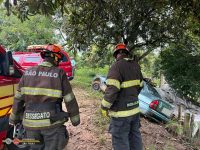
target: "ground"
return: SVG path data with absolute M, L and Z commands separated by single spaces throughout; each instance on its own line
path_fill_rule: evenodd
M 94 124 L 96 118 L 97 120 L 97 115 L 100 102 L 100 99 L 96 98 L 94 98 L 85 90 L 77 87 L 73 87 L 73 90 L 77 99 L 80 109 L 81 124 L 77 127 L 73 127 L 70 122 L 67 122 L 66 124 L 70 137 L 69 142 L 65 149 L 63 150 L 111 150 L 111 138 L 110 134 L 109 134 L 106 129 L 103 133 L 98 132 L 98 127 Z M 163 125 L 159 125 L 156 123 L 151 122 L 147 119 L 143 117 L 141 119 L 141 131 L 145 150 L 191 150 L 190 146 L 181 141 L 181 140 L 174 137 L 169 133 L 167 131 Z

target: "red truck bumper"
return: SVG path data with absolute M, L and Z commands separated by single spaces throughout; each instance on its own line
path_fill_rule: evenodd
M 4 147 L 4 145 L 2 141 L 6 138 L 7 131 L 1 131 L 0 134 L 0 150 L 2 150 Z

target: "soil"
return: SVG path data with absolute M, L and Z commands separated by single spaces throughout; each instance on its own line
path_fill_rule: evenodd
M 79 126 L 75 127 L 70 123 L 70 121 L 66 123 L 67 128 L 70 137 L 68 145 L 66 146 L 64 150 L 112 150 L 111 135 L 105 129 L 104 133 L 99 134 L 98 129 L 98 127 L 94 124 L 94 120 L 96 116 L 96 112 L 98 112 L 100 104 L 100 100 L 94 98 L 88 94 L 86 90 L 76 87 L 72 87 L 79 105 L 80 109 L 81 124 Z M 141 126 L 142 124 L 141 130 L 144 147 L 144 150 L 191 150 L 190 145 L 187 144 L 180 139 L 177 138 L 168 132 L 163 125 L 160 125 L 156 123 L 152 122 L 147 119 L 143 117 L 141 119 Z

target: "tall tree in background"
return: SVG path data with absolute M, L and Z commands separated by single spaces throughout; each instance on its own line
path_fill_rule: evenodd
M 136 53 L 137 50 L 144 50 L 140 58 L 146 57 L 149 53 L 157 48 L 166 49 L 162 53 L 161 61 L 162 63 L 162 68 L 168 80 L 179 92 L 188 97 L 196 100 L 200 93 L 198 87 L 199 81 L 197 76 L 196 78 L 197 71 L 200 64 L 199 59 L 199 52 L 193 56 L 199 49 L 200 29 L 200 1 L 194 0 L 147 0 L 98 0 L 94 1 L 78 0 L 55 0 L 51 1 L 47 0 L 39 1 L 41 0 L 13 0 L 14 5 L 9 5 L 9 0 L 6 0 L 5 5 L 7 9 L 8 15 L 12 13 L 16 14 L 23 21 L 29 19 L 30 16 L 35 14 L 54 15 L 59 19 L 59 14 L 63 14 L 60 21 L 60 30 L 64 32 L 67 36 L 66 40 L 68 45 L 83 50 L 91 50 L 91 57 L 100 60 L 99 58 L 104 58 L 104 55 L 108 53 L 107 46 L 114 45 L 119 42 L 122 42 L 122 37 L 126 37 L 128 41 L 128 47 Z M 91 49 L 90 46 L 95 44 L 98 48 Z M 194 60 L 196 60 L 196 66 L 194 66 Z
M 0 43 L 10 50 L 21 51 L 25 50 L 28 45 L 36 44 L 40 44 L 55 43 L 56 41 L 54 33 L 54 27 L 52 23 L 51 19 L 44 16 L 38 15 L 30 17 L 30 19 L 22 23 L 21 23 L 19 19 L 12 15 L 9 17 L 5 16 L 6 11 L 0 10 L 1 11 L 0 16 Z
M 199 87 L 200 81 L 200 39 L 197 37 L 191 35 L 187 35 L 189 36 L 182 41 L 182 42 L 175 44 L 170 45 L 170 47 L 163 51 L 162 50 L 161 57 L 161 68 L 168 82 L 178 93 L 182 95 L 186 98 L 191 100 L 200 102 L 200 85 Z
M 176 2 L 172 1 L 150 0 L 152 1 L 138 0 L 100 0 L 94 1 L 72 0 L 56 0 L 52 1 L 46 0 L 41 1 L 27 0 L 28 1 L 20 0 L 14 0 L 15 7 L 10 7 L 8 0 L 5 3 L 9 13 L 15 12 L 22 21 L 29 18 L 27 17 L 38 13 L 40 14 L 51 15 L 56 14 L 56 10 L 59 10 L 64 16 L 62 30 L 70 37 L 69 44 L 73 44 L 78 45 L 79 48 L 83 50 L 92 44 L 95 44 L 102 48 L 110 44 L 115 44 L 121 41 L 121 36 L 125 36 L 129 42 L 130 49 L 142 48 L 146 53 L 141 57 L 145 56 L 154 49 L 160 46 L 165 46 L 166 43 L 173 42 L 181 38 L 184 31 L 187 27 L 187 19 L 190 14 L 194 12 L 189 9 L 186 12 L 184 5 L 189 6 L 193 4 L 193 1 Z

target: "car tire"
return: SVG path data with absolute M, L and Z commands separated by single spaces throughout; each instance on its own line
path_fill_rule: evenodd
M 92 89 L 96 91 L 99 91 L 100 89 L 100 82 L 98 81 L 94 81 L 92 84 Z
M 6 145 L 7 150 L 29 150 L 30 148 L 30 146 L 26 145 L 16 145 L 12 143 L 8 145 Z M 9 129 L 7 133 L 7 138 L 13 139 L 12 135 L 13 137 L 13 133 L 14 127 L 12 126 L 13 127 L 9 127 Z

